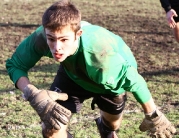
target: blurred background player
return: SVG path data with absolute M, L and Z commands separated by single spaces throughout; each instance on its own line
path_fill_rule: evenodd
M 173 29 L 175 38 L 178 43 L 179 43 L 179 16 L 178 18 L 179 12 L 179 0 L 160 0 L 161 4 L 164 9 L 166 13 L 166 15 L 167 21 L 170 27 L 171 28 Z

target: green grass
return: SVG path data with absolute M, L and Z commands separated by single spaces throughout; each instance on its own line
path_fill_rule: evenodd
M 80 9 L 82 13 L 82 19 L 102 26 L 121 36 L 130 47 L 134 54 L 139 65 L 139 71 L 146 80 L 149 88 L 157 105 L 161 110 L 175 126 L 179 132 L 179 103 L 178 99 L 179 77 L 178 73 L 179 69 L 179 46 L 174 39 L 172 31 L 166 24 L 164 12 L 160 5 L 159 1 L 153 0 L 148 1 L 136 0 L 135 2 L 132 0 L 119 1 L 111 0 L 100 1 L 92 0 L 88 1 L 84 0 L 72 0 Z M 0 42 L 1 46 L 0 63 L 0 138 L 42 138 L 41 134 L 40 119 L 36 113 L 29 104 L 22 99 L 21 92 L 15 88 L 8 76 L 5 67 L 5 62 L 7 58 L 11 56 L 15 49 L 22 40 L 31 33 L 41 24 L 41 17 L 46 8 L 52 4 L 55 0 L 48 0 L 44 1 L 40 0 L 0 0 Z M 80 113 L 73 116 L 69 127 L 70 132 L 74 135 L 75 138 L 99 138 L 99 134 L 95 125 L 94 118 L 98 117 L 99 113 L 97 107 L 94 111 L 90 109 L 91 98 L 85 102 Z M 124 115 L 120 131 L 118 134 L 121 138 L 147 138 L 149 134 L 140 132 L 138 128 L 144 117 L 141 107 L 136 101 L 133 96 L 129 92 Z M 55 75 L 59 64 L 48 58 L 42 58 L 35 67 L 30 70 L 29 75 L 31 82 L 39 88 L 48 89 L 53 81 Z M 179 138 L 179 135 L 175 135 L 174 138 Z

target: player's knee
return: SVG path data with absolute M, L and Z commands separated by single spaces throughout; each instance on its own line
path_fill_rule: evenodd
M 120 124 L 114 123 L 110 124 L 108 124 L 107 127 L 111 130 L 115 131 L 119 129 L 120 128 Z
M 110 121 L 107 120 L 103 118 L 103 120 L 102 118 L 103 122 L 109 129 L 114 131 L 119 129 L 121 124 L 121 119 Z

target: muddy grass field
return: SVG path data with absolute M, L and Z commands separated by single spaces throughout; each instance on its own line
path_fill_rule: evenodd
M 121 36 L 129 46 L 133 52 L 138 63 L 138 69 L 147 82 L 155 101 L 158 106 L 169 118 L 174 124 L 178 131 L 179 129 L 179 97 L 179 45 L 174 39 L 172 30 L 168 26 L 165 17 L 165 13 L 158 0 L 152 0 L 148 1 L 144 0 L 126 0 L 122 1 L 108 0 L 101 1 L 93 0 L 89 1 L 83 0 L 72 0 L 80 9 L 82 13 L 82 19 L 95 24 L 102 26 L 115 33 Z M 7 74 L 5 67 L 5 60 L 11 56 L 15 49 L 22 40 L 36 29 L 41 23 L 41 17 L 46 8 L 52 4 L 55 0 L 48 0 L 44 1 L 40 0 L 15 0 L 0 0 L 0 43 L 1 47 L 0 62 L 0 128 L 0 137 L 4 138 L 17 137 L 40 137 L 40 127 L 38 126 L 39 120 L 34 111 L 22 100 L 20 92 L 14 87 Z M 76 138 L 85 138 L 92 137 L 96 138 L 99 136 L 94 124 L 93 119 L 100 114 L 96 111 L 90 111 L 89 101 L 85 103 L 84 108 L 80 114 L 83 117 L 75 116 L 71 124 L 70 129 Z M 124 117 L 124 122 L 119 135 L 124 138 L 132 137 L 146 137 L 148 133 L 141 134 L 138 129 L 138 126 L 142 119 L 142 113 L 140 107 L 129 93 L 128 102 L 125 109 L 126 113 Z M 58 67 L 57 63 L 49 59 L 43 58 L 34 68 L 30 70 L 30 78 L 32 82 L 40 88 L 49 88 Z M 24 129 L 9 129 L 8 126 L 18 126 L 21 128 L 25 125 Z M 34 122 L 37 127 L 28 127 L 30 123 L 32 126 Z M 83 133 L 82 128 L 87 131 Z M 177 133 L 174 137 L 179 137 Z M 20 115 L 21 119 L 18 119 Z M 139 111 L 140 115 L 137 114 Z

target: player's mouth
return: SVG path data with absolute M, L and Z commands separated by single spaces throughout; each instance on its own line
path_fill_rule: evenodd
M 63 54 L 54 53 L 54 57 L 57 59 L 58 59 L 62 58 Z

